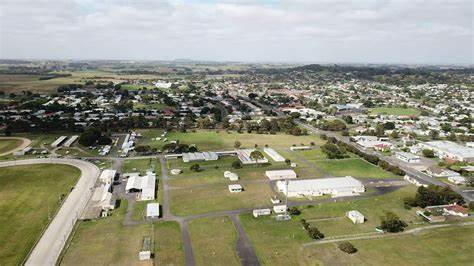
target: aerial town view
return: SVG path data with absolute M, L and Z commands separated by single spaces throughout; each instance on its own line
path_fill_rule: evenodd
M 247 1 L 187 0 L 139 1 L 73 0 L 5 0 L 0 5 L 0 265 L 351 265 L 474 265 L 474 3 L 470 1 L 389 1 L 251 0 Z

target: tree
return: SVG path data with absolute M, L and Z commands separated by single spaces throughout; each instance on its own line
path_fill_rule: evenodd
M 338 248 L 342 251 L 349 254 L 352 254 L 357 252 L 357 250 L 351 243 L 347 241 L 344 241 L 338 244 Z
M 428 158 L 434 158 L 435 156 L 433 150 L 429 149 L 423 149 L 422 152 L 423 156 L 427 157 Z
M 190 170 L 191 170 L 195 172 L 199 172 L 200 170 L 200 165 L 198 164 L 194 164 L 190 166 Z
M 323 234 L 315 227 L 309 227 L 307 230 L 309 236 L 313 239 L 322 239 L 324 238 L 324 234 Z
M 241 142 L 237 140 L 236 140 L 234 144 L 234 148 L 238 149 L 239 148 L 241 147 Z
M 101 136 L 101 131 L 97 128 L 88 128 L 81 134 L 78 140 L 79 143 L 84 146 L 89 146 L 93 145 L 98 141 Z
M 384 216 L 381 217 L 381 223 L 380 227 L 385 231 L 394 233 L 397 232 L 402 232 L 407 225 L 407 224 L 398 217 L 395 213 L 388 211 L 386 211 Z
M 327 143 L 322 146 L 321 145 L 321 150 L 326 154 L 329 159 L 337 159 L 346 158 L 347 156 L 345 152 L 346 151 L 341 150 L 336 144 L 331 143 L 328 141 Z
M 434 140 L 439 139 L 439 132 L 436 130 L 432 130 L 429 132 L 429 136 L 432 137 L 430 138 Z
M 264 158 L 263 154 L 259 151 L 257 150 L 255 150 L 250 153 L 250 158 L 254 160 L 255 160 L 256 163 L 258 163 L 258 161 L 263 159 Z
M 232 166 L 234 169 L 238 169 L 242 168 L 242 163 L 238 160 L 236 160 L 232 162 Z

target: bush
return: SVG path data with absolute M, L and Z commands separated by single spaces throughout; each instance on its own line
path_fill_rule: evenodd
M 290 207 L 288 210 L 289 214 L 294 215 L 296 216 L 301 214 L 301 211 L 296 207 Z
M 435 156 L 433 150 L 427 149 L 423 149 L 422 152 L 423 156 L 427 157 L 428 158 L 434 158 Z
M 287 158 L 286 157 L 285 162 L 288 166 L 289 165 L 291 164 L 291 160 Z
M 201 169 L 200 170 L 200 165 L 198 164 L 194 164 L 190 166 L 190 170 L 191 170 L 195 172 L 199 172 Z
M 329 159 L 339 159 L 348 157 L 345 153 L 345 151 L 341 150 L 337 145 L 327 142 L 327 143 L 322 146 L 321 145 L 321 150 L 326 154 Z
M 324 234 L 321 233 L 317 228 L 313 227 L 309 227 L 307 230 L 309 236 L 313 239 L 322 239 L 324 238 Z
M 385 215 L 381 217 L 381 223 L 380 227 L 385 231 L 394 233 L 396 232 L 400 232 L 404 231 L 404 228 L 408 225 L 398 217 L 395 213 L 391 212 L 385 212 Z
M 350 242 L 346 241 L 345 241 L 338 244 L 338 248 L 342 251 L 349 254 L 352 254 L 357 252 L 357 250 Z
M 236 160 L 232 162 L 232 166 L 234 169 L 238 169 L 242 168 L 242 163 L 238 160 Z

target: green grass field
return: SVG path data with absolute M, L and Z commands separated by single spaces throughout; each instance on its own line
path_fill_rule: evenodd
M 301 255 L 301 244 L 313 241 L 308 237 L 301 225 L 300 219 L 303 218 L 319 229 L 327 237 L 373 232 L 375 227 L 380 224 L 380 217 L 385 210 L 393 211 L 409 224 L 409 228 L 413 228 L 415 222 L 422 221 L 416 215 L 414 210 L 407 210 L 403 208 L 402 198 L 415 194 L 416 188 L 409 186 L 391 193 L 371 198 L 348 201 L 317 204 L 312 207 L 300 207 L 302 214 L 299 216 L 293 216 L 291 221 L 285 222 L 276 221 L 273 217 L 261 217 L 256 219 L 249 213 L 240 215 L 240 219 L 245 230 L 248 236 L 251 240 L 260 262 L 264 265 L 297 265 L 302 263 L 298 259 Z M 345 218 L 345 213 L 350 210 L 359 210 L 367 219 L 366 223 L 355 225 L 347 218 Z M 331 221 L 318 221 L 319 219 L 335 218 Z
M 474 242 L 472 241 L 474 234 L 474 226 L 460 228 L 442 228 L 424 232 L 388 238 L 364 240 L 356 240 L 350 242 L 358 249 L 357 253 L 349 255 L 339 250 L 334 243 L 329 244 L 313 246 L 305 248 L 301 258 L 303 265 L 471 265 L 474 260 Z
M 0 168 L 0 264 L 5 265 L 19 265 L 27 255 L 30 250 L 41 235 L 42 231 L 49 222 L 49 218 L 53 218 L 60 204 L 60 200 L 61 195 L 66 196 L 77 181 L 80 175 L 80 170 L 72 166 L 55 164 L 54 165 L 42 164 L 36 165 L 20 166 Z
M 22 142 L 21 140 L 17 139 L 0 139 L 0 153 L 8 152 L 9 151 L 14 149 L 19 146 Z
M 189 228 L 196 264 L 197 265 L 241 265 L 235 250 L 237 238 L 237 232 L 232 222 L 229 217 L 216 217 L 212 218 L 205 218 L 189 221 Z
M 417 116 L 419 115 L 421 111 L 417 109 L 413 108 L 392 107 L 377 107 L 375 108 L 371 108 L 370 110 L 370 114 L 375 115 L 386 115 L 405 116 Z
M 356 158 L 347 158 L 349 159 L 335 160 L 315 160 L 313 161 L 317 167 L 321 169 L 325 172 L 333 176 L 352 176 L 358 178 L 401 178 L 392 173 L 384 170 L 383 169 L 368 162 L 362 159 Z
M 267 145 L 273 148 L 288 148 L 294 144 L 299 145 L 303 144 L 308 145 L 312 142 L 316 144 L 322 144 L 323 142 L 318 138 L 314 136 L 296 136 L 281 134 L 270 135 L 268 134 L 228 133 L 224 131 L 220 131 L 217 134 L 216 131 L 199 130 L 194 133 L 189 133 L 171 132 L 167 134 L 168 142 L 172 140 L 178 140 L 182 143 L 187 144 L 193 144 L 197 145 L 198 149 L 202 151 L 217 150 L 229 150 L 234 149 L 234 144 L 236 140 L 240 141 L 242 144 L 242 148 L 253 148 L 256 143 L 260 147 Z M 143 138 L 140 140 L 138 145 L 149 145 L 160 150 L 166 142 L 159 140 L 152 140 L 152 138 L 160 137 L 160 135 L 164 132 L 160 130 L 143 130 L 138 131 L 143 134 Z
M 154 261 L 159 265 L 182 265 L 184 260 L 181 238 L 181 234 L 178 223 L 172 222 L 136 225 L 132 226 L 124 226 L 122 222 L 124 217 L 127 206 L 127 202 L 122 200 L 121 206 L 113 212 L 112 216 L 107 218 L 94 221 L 81 221 L 77 223 L 73 237 L 68 241 L 69 246 L 65 252 L 63 252 L 62 265 L 95 265 L 99 262 L 103 265 L 145 265 L 138 260 L 138 253 L 141 249 L 143 237 L 148 236 L 153 237 L 154 243 L 155 256 Z
M 147 170 L 151 169 L 155 170 L 158 175 L 160 170 L 161 169 L 159 160 L 153 159 L 128 159 L 130 160 L 125 160 L 123 166 L 122 171 L 123 173 L 136 172 L 140 172 L 141 174 L 145 174 Z

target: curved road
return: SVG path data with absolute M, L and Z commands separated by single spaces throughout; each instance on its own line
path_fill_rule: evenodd
M 0 156 L 4 156 L 12 153 L 18 151 L 22 150 L 27 147 L 31 144 L 31 140 L 26 138 L 18 137 L 0 137 L 0 140 L 21 140 L 22 142 L 19 146 L 6 152 L 0 153 Z
M 92 189 L 100 173 L 99 168 L 93 164 L 84 161 L 73 159 L 59 159 L 48 158 L 44 159 L 38 159 L 24 160 L 0 162 L 0 167 L 4 167 L 21 165 L 42 164 L 67 164 L 81 169 L 81 176 L 74 188 L 66 198 L 58 212 L 45 231 L 31 252 L 25 264 L 26 265 L 55 265 L 63 247 L 69 236 L 77 219 L 83 211 L 92 193 Z

